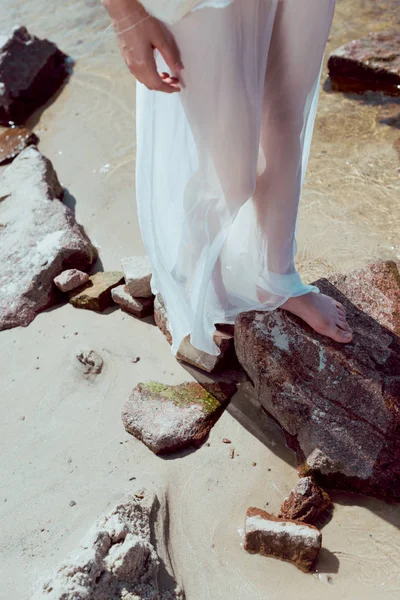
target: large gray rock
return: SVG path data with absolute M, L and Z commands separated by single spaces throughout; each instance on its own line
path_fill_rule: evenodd
M 158 533 L 164 525 L 159 509 L 160 505 L 157 496 L 145 489 L 138 488 L 126 501 L 120 503 L 105 516 L 98 519 L 69 558 L 59 566 L 55 573 L 39 582 L 31 600 L 183 600 L 183 593 L 170 572 L 170 583 L 168 589 L 161 589 L 157 578 L 161 563 L 154 544 L 154 534 L 155 522 L 158 521 Z M 172 570 L 168 564 L 168 571 Z
M 36 37 L 29 34 L 25 27 L 16 27 L 10 34 L 0 36 L 0 123 L 6 125 L 10 122 L 21 124 L 39 107 L 43 104 L 56 92 L 68 75 L 66 56 L 51 42 L 47 40 L 40 40 Z
M 369 265 L 345 275 L 337 275 L 314 282 L 322 292 L 343 303 L 347 309 L 348 319 L 354 331 L 353 341 L 348 344 L 340 344 L 316 333 L 299 318 L 283 310 L 262 313 L 254 312 L 238 315 L 235 327 L 235 343 L 238 359 L 254 383 L 255 393 L 261 405 L 283 428 L 290 446 L 296 451 L 300 475 L 313 475 L 322 486 L 400 500 L 400 340 L 398 336 L 400 307 L 400 274 L 396 263 L 390 261 Z
M 73 267 L 84 270 L 88 269 L 98 254 L 80 225 L 76 223 L 73 212 L 61 202 L 63 191 L 51 162 L 34 147 L 27 147 L 4 172 L 0 180 L 0 330 L 28 325 L 38 313 L 53 304 L 56 298 L 53 279 L 65 269 Z

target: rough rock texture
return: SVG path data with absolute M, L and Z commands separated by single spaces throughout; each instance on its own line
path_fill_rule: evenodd
M 5 170 L 0 180 L 0 330 L 22 325 L 27 326 L 39 312 L 53 304 L 56 298 L 53 280 L 63 269 L 73 267 L 88 269 L 98 254 L 81 227 L 77 224 L 71 211 L 60 200 L 64 194 L 50 161 L 42 155 L 35 147 L 31 146 L 23 151 Z
M 159 589 L 158 573 L 162 564 L 154 546 L 154 522 L 158 518 L 159 502 L 155 495 L 144 489 L 138 489 L 127 500 L 119 504 L 106 516 L 98 519 L 69 558 L 61 564 L 52 576 L 38 583 L 32 600 L 184 600 L 183 592 L 174 580 L 171 572 L 169 589 Z
M 64 271 L 54 279 L 55 285 L 63 292 L 68 292 L 87 283 L 89 280 L 89 275 L 86 273 L 77 269 L 69 269 Z
M 219 356 L 210 355 L 195 348 L 190 342 L 188 336 L 182 341 L 177 353 L 177 358 L 202 370 L 210 373 L 214 371 L 229 354 L 233 354 L 233 334 L 227 331 L 217 330 L 214 335 L 214 340 L 220 351 Z M 154 318 L 156 323 L 171 345 L 172 341 L 167 314 L 161 295 L 157 294 L 154 303 Z
M 339 48 L 330 55 L 328 62 L 329 73 L 334 90 L 361 92 L 368 90 L 378 90 L 393 95 L 400 95 L 400 34 L 397 30 L 388 32 L 370 33 L 367 37 L 352 41 Z
M 307 523 L 316 525 L 320 522 L 322 517 L 327 516 L 328 512 L 332 510 L 333 506 L 329 495 L 320 487 L 314 483 L 310 477 L 304 477 L 300 479 L 295 487 L 281 505 L 281 509 L 278 518 L 303 521 Z
M 301 570 L 307 572 L 311 571 L 321 548 L 322 536 L 317 528 L 300 521 L 280 519 L 265 511 L 251 506 L 246 513 L 244 549 L 251 553 L 257 553 L 294 563 Z
M 113 301 L 120 306 L 121 309 L 139 318 L 143 318 L 153 314 L 154 306 L 154 297 L 152 296 L 147 298 L 145 297 L 133 298 L 129 292 L 126 285 L 121 285 L 112 289 L 111 293 Z
M 396 263 L 389 261 L 385 263 L 373 264 L 345 275 L 335 275 L 330 278 L 334 285 L 327 279 L 320 279 L 314 283 L 323 292 L 342 302 L 346 307 L 349 321 L 354 330 L 354 340 L 348 344 L 340 344 L 318 334 L 297 317 L 281 310 L 268 313 L 252 312 L 238 316 L 235 327 L 235 342 L 238 359 L 254 383 L 256 395 L 264 409 L 274 417 L 284 430 L 289 444 L 296 451 L 300 475 L 312 475 L 323 487 L 334 488 L 400 500 L 400 341 L 398 336 L 400 296 L 400 274 Z
M 9 36 L 0 36 L 0 123 L 7 125 L 11 122 L 21 125 L 37 108 L 43 104 L 56 92 L 68 75 L 66 64 L 67 57 L 51 42 L 47 40 L 40 40 L 36 37 L 29 34 L 25 27 L 16 27 Z
M 122 412 L 122 419 L 126 430 L 144 443 L 156 454 L 171 453 L 191 445 L 198 446 L 205 440 L 211 428 L 218 419 L 227 403 L 236 390 L 236 385 L 228 383 L 211 383 L 205 384 L 207 389 L 199 384 L 191 382 L 173 386 L 166 385 L 155 382 L 149 382 L 135 387 Z
M 148 297 L 152 296 L 150 284 L 152 273 L 151 263 L 148 256 L 135 256 L 131 257 L 126 257 L 121 260 L 121 264 L 124 272 L 126 284 L 129 292 L 133 297 Z
M 111 293 L 112 289 L 123 282 L 123 273 L 118 271 L 113 272 L 98 272 L 90 276 L 86 287 L 82 290 L 75 292 L 71 292 L 69 302 L 77 308 L 81 308 L 101 312 L 113 305 Z
M 0 165 L 9 162 L 14 158 L 25 148 L 31 145 L 35 145 L 39 142 L 39 138 L 29 129 L 17 127 L 13 127 L 5 130 L 0 136 Z

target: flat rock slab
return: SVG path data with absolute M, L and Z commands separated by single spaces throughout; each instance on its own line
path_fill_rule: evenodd
M 299 318 L 283 310 L 268 312 L 254 312 L 238 315 L 235 327 L 235 343 L 238 359 L 254 383 L 255 393 L 261 405 L 280 425 L 285 432 L 288 443 L 297 454 L 299 475 L 311 475 L 324 487 L 363 493 L 379 497 L 400 500 L 400 341 L 397 334 L 400 296 L 400 274 L 396 263 L 388 261 L 370 265 L 347 274 L 319 280 L 313 283 L 324 293 L 343 303 L 347 310 L 348 319 L 354 331 L 353 341 L 348 344 L 340 344 L 316 333 Z
M 18 127 L 11 128 L 7 128 L 0 136 L 0 164 L 4 164 L 11 161 L 14 158 L 24 149 L 28 146 L 35 145 L 39 142 L 39 138 L 29 129 Z
M 96 258 L 97 253 L 81 226 L 77 224 L 72 211 L 60 201 L 63 195 L 63 191 L 51 162 L 40 153 L 35 146 L 31 146 L 22 151 L 5 170 L 0 180 L 0 330 L 28 325 L 38 313 L 52 305 L 56 300 L 55 288 L 53 279 L 66 268 L 74 267 L 85 270 L 89 268 Z
M 352 41 L 335 50 L 329 57 L 328 66 L 333 89 L 349 92 L 350 91 L 360 93 L 368 90 L 384 92 L 391 95 L 400 95 L 400 34 L 397 30 L 388 32 L 370 33 L 367 37 Z
M 156 454 L 162 454 L 171 453 L 192 445 L 197 447 L 203 443 L 212 427 L 218 419 L 229 400 L 236 390 L 236 385 L 228 383 L 208 383 L 206 388 L 197 383 L 189 382 L 174 386 L 165 385 L 155 382 L 149 382 L 135 387 L 128 401 L 123 408 L 122 418 L 126 431 L 140 440 Z
M 310 572 L 313 568 L 321 548 L 322 538 L 321 532 L 315 527 L 304 523 L 300 521 L 280 519 L 261 509 L 250 507 L 247 511 L 245 525 L 245 540 L 244 547 L 246 551 L 253 554 L 257 553 L 269 557 L 273 557 L 290 562 L 304 572 Z
M 60 87 L 68 75 L 67 64 L 67 56 L 63 53 L 51 42 L 47 40 L 41 40 L 34 36 L 29 34 L 25 27 L 17 27 L 8 35 L 0 36 L 0 123 L 4 125 L 12 123 L 23 124 L 32 113 L 49 99 Z
M 132 297 L 139 298 L 144 297 L 144 298 L 153 296 L 150 283 L 152 275 L 152 269 L 150 260 L 148 256 L 134 256 L 132 257 L 126 257 L 122 259 L 121 263 L 124 273 L 126 283 L 128 290 Z
M 128 313 L 133 315 L 138 318 L 143 318 L 152 315 L 154 310 L 154 297 L 145 297 L 133 298 L 129 292 L 126 285 L 120 285 L 112 289 L 111 293 L 113 301 L 120 306 L 121 309 Z
M 68 292 L 87 283 L 89 280 L 89 275 L 86 273 L 77 269 L 69 269 L 64 271 L 54 279 L 55 285 L 63 292 Z
M 71 292 L 69 301 L 74 307 L 101 312 L 113 305 L 111 292 L 113 288 L 120 285 L 124 281 L 123 273 L 118 271 L 110 272 L 99 272 L 89 277 L 89 279 L 85 287 L 76 292 Z
M 176 355 L 177 359 L 192 365 L 206 372 L 210 373 L 215 371 L 229 354 L 233 354 L 234 350 L 234 340 L 233 331 L 221 330 L 217 329 L 214 335 L 214 340 L 220 351 L 220 355 L 210 355 L 194 347 L 190 342 L 189 336 L 183 339 Z M 171 345 L 172 341 L 167 312 L 161 295 L 157 294 L 154 303 L 154 318 L 157 325 L 164 335 Z
M 283 501 L 278 518 L 302 521 L 310 524 L 317 525 L 332 511 L 333 505 L 329 495 L 320 487 L 314 483 L 311 477 L 302 477 L 298 482 L 287 498 Z
M 157 574 L 162 566 L 154 544 L 152 532 L 160 505 L 158 498 L 147 490 L 138 488 L 131 496 L 117 505 L 105 516 L 97 520 L 76 549 L 57 569 L 54 573 L 38 582 L 32 600 L 184 600 L 184 595 L 170 573 L 168 587 L 159 585 Z

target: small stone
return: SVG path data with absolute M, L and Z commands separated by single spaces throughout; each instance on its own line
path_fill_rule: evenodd
M 140 361 L 140 357 L 135 357 L 137 358 L 132 359 L 132 363 L 136 364 L 137 363 Z
M 120 285 L 123 280 L 123 273 L 118 271 L 114 272 L 99 272 L 89 277 L 88 286 L 78 293 L 71 291 L 69 301 L 74 307 L 102 312 L 113 304 L 111 293 L 112 289 Z
M 71 500 L 69 504 L 69 506 L 70 506 L 72 507 L 76 505 L 76 502 L 73 500 Z
M 235 454 L 234 448 L 231 448 L 230 451 L 230 458 L 233 459 Z
M 61 274 L 54 278 L 54 282 L 57 287 L 63 292 L 68 292 L 75 289 L 80 286 L 87 283 L 89 279 L 89 275 L 86 273 L 77 269 L 69 269 L 62 272 Z
M 253 554 L 257 553 L 266 556 L 278 558 L 292 563 L 304 572 L 310 572 L 313 568 L 321 547 L 322 539 L 321 532 L 315 527 L 299 521 L 280 519 L 261 509 L 250 507 L 246 513 L 244 549 Z
M 100 374 L 102 370 L 103 366 L 103 360 L 97 352 L 93 350 L 82 350 L 76 354 L 78 361 L 85 367 L 83 372 L 85 376 L 91 376 Z
M 303 521 L 312 524 L 317 525 L 322 517 L 332 510 L 333 506 L 330 497 L 324 490 L 314 483 L 311 477 L 302 477 L 298 482 L 294 489 L 290 493 L 288 497 L 283 502 L 278 517 L 286 519 Z
M 121 309 L 139 318 L 143 318 L 152 314 L 154 309 L 154 303 L 153 296 L 146 298 L 133 298 L 129 292 L 126 285 L 120 285 L 112 289 L 111 293 L 113 301 L 120 306 Z
M 228 444 L 232 443 L 231 442 L 231 440 L 227 438 L 223 438 L 223 443 Z
M 222 413 L 230 398 L 236 390 L 236 385 L 228 383 L 209 383 L 202 385 L 192 382 L 185 383 L 175 386 L 171 386 L 155 382 L 149 382 L 135 387 L 122 412 L 122 418 L 126 431 L 140 440 L 156 454 L 171 453 L 192 445 L 199 447 L 207 437 L 211 429 Z
M 122 270 L 123 268 L 127 288 L 132 297 L 137 298 L 143 297 L 144 298 L 152 296 L 152 292 L 150 284 L 152 274 L 151 263 L 148 256 L 135 256 L 131 257 L 126 257 L 121 260 Z
M 257 464 L 258 463 L 254 462 L 253 461 L 252 466 L 256 466 Z
M 21 416 L 20 419 L 20 421 L 24 421 L 25 420 L 25 416 Z
M 220 355 L 210 355 L 193 347 L 189 340 L 189 336 L 183 339 L 178 350 L 176 355 L 177 359 L 192 365 L 204 371 L 210 373 L 216 370 L 228 355 L 234 354 L 234 339 L 232 331 L 222 330 L 217 330 L 214 335 L 214 341 L 220 351 Z M 154 303 L 154 318 L 157 325 L 171 345 L 172 339 L 169 327 L 168 318 L 164 303 L 160 294 L 157 294 Z
M 3 164 L 12 160 L 26 147 L 32 145 L 37 145 L 39 139 L 31 130 L 24 128 L 16 127 L 6 129 L 0 136 L 0 164 Z
M 206 444 L 207 447 L 210 447 L 210 443 L 208 441 Z

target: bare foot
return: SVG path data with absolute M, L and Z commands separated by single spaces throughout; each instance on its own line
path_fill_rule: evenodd
M 331 338 L 337 342 L 346 343 L 351 342 L 353 337 L 352 331 L 346 319 L 346 312 L 345 308 L 341 303 L 322 293 L 310 292 L 301 296 L 289 298 L 280 308 L 288 311 L 298 316 L 311 326 L 317 332 Z

